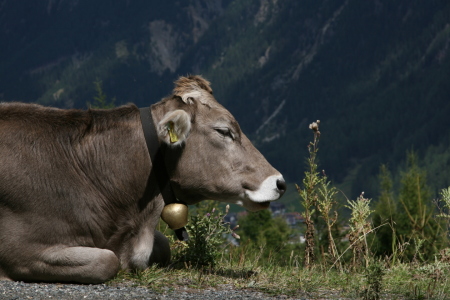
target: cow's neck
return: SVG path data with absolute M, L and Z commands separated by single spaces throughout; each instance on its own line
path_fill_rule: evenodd
M 164 150 L 160 144 L 158 138 L 156 127 L 152 115 L 151 111 L 148 107 L 140 109 L 140 114 L 142 125 L 143 130 L 146 142 L 147 148 L 149 152 L 152 164 L 152 171 L 155 175 L 159 189 L 166 205 L 176 202 L 176 198 L 174 194 L 170 185 L 170 179 L 164 164 Z M 152 196 L 146 193 L 151 191 L 147 188 L 145 196 Z M 149 181 L 154 179 L 149 177 Z M 147 186 L 151 186 L 150 181 Z
M 152 164 L 152 174 L 149 176 L 146 189 L 144 193 L 143 199 L 148 199 L 151 197 L 152 189 L 152 181 L 156 180 L 162 197 L 165 203 L 165 208 L 164 221 L 168 222 L 169 227 L 173 228 L 177 236 L 180 240 L 188 240 L 187 230 L 183 227 L 179 228 L 176 225 L 181 217 L 184 219 L 183 213 L 187 215 L 187 211 L 182 207 L 186 204 L 182 204 L 177 200 L 170 184 L 170 179 L 164 162 L 165 148 L 159 141 L 156 127 L 151 108 L 140 108 L 140 116 L 147 147 L 149 152 Z M 178 205 L 181 209 L 174 209 L 174 205 Z

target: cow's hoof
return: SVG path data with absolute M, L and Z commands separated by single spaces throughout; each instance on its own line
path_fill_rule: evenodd
M 159 231 L 155 231 L 154 243 L 152 252 L 150 257 L 149 264 L 150 266 L 155 264 L 161 267 L 165 267 L 166 266 L 170 263 L 171 257 L 171 252 L 168 238 L 160 232 Z

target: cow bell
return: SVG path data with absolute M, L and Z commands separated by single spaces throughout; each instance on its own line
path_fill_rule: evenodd
M 179 229 L 185 226 L 188 222 L 188 209 L 187 205 L 179 203 L 172 203 L 165 206 L 161 214 L 161 217 L 164 222 L 168 224 L 169 228 L 173 230 Z

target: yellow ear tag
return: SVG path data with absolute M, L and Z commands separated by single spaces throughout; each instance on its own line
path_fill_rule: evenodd
M 174 124 L 173 122 L 169 122 L 167 127 L 170 139 L 170 142 L 173 143 L 174 143 L 178 141 L 178 137 L 174 131 Z

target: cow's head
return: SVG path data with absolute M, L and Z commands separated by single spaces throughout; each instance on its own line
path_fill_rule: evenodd
M 203 200 L 209 199 L 238 204 L 253 212 L 268 207 L 270 202 L 279 199 L 286 190 L 286 184 L 281 174 L 273 168 L 243 133 L 234 117 L 221 105 L 213 97 L 209 82 L 199 76 L 190 76 L 177 79 L 173 95 L 152 106 L 152 112 L 154 116 L 160 140 L 166 144 L 166 165 L 168 169 L 174 191 L 178 199 L 188 204 L 193 204 Z

